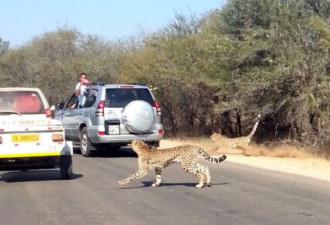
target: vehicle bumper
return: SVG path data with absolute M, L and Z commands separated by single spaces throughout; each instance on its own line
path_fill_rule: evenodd
M 41 152 L 43 151 L 35 152 L 32 151 L 28 152 L 20 152 L 22 153 L 14 152 L 10 153 L 1 151 L 0 155 L 0 170 L 11 170 L 30 169 L 51 168 L 55 168 L 59 166 L 59 161 L 60 157 L 72 157 L 73 151 L 72 142 L 66 141 L 61 147 L 60 151 L 49 152 Z
M 139 139 L 143 140 L 147 142 L 159 142 L 163 137 L 163 133 L 164 132 L 160 133 L 157 131 L 162 130 L 163 132 L 163 128 L 162 126 L 158 126 L 154 131 L 154 133 L 142 134 L 134 134 L 128 133 L 116 135 L 108 135 L 110 134 L 99 135 L 98 132 L 101 128 L 98 126 L 93 127 L 95 128 L 90 128 L 88 135 L 89 136 L 92 143 L 97 144 L 108 144 L 115 143 L 113 144 L 119 143 L 117 144 L 124 143 L 129 143 L 133 140 L 135 139 Z

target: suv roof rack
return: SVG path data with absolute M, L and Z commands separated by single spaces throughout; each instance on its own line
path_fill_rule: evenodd
M 148 86 L 144 83 L 128 83 L 127 84 L 131 85 L 135 85 Z
M 103 82 L 95 81 L 97 82 L 92 82 L 92 85 L 104 86 L 106 84 Z

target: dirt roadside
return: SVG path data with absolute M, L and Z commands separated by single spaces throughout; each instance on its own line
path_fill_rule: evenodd
M 227 161 L 235 163 L 243 164 L 249 166 L 288 173 L 300 175 L 317 179 L 325 181 L 330 182 L 330 161 L 325 160 L 311 157 L 301 157 L 297 158 L 283 157 L 259 156 L 245 156 L 234 151 L 228 152 L 220 152 L 216 151 L 210 153 L 213 155 L 219 155 L 225 153 L 227 156 Z M 186 140 L 173 140 L 165 139 L 160 142 L 160 148 L 167 148 L 185 144 L 196 144 L 201 146 L 207 149 L 208 145 L 203 142 L 199 142 Z

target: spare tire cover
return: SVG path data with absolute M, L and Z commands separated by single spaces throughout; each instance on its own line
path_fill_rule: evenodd
M 124 125 L 128 131 L 134 133 L 138 133 L 136 134 L 142 133 L 150 129 L 154 121 L 154 113 L 153 109 L 151 105 L 145 101 L 139 100 L 135 100 L 137 101 L 133 101 L 126 105 L 123 111 L 123 117 L 122 117 Z

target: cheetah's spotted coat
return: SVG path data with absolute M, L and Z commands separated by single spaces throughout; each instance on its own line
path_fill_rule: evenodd
M 174 162 L 181 162 L 182 167 L 185 171 L 197 176 L 199 179 L 199 184 L 196 185 L 197 188 L 202 188 L 204 185 L 204 181 L 206 178 L 206 184 L 211 187 L 211 178 L 208 166 L 198 164 L 196 160 L 196 154 L 198 153 L 202 155 L 205 159 L 213 163 L 220 163 L 226 159 L 226 155 L 216 158 L 210 156 L 205 150 L 198 146 L 188 145 L 184 145 L 171 148 L 164 149 L 160 149 L 152 148 L 140 140 L 132 140 L 132 148 L 138 155 L 138 171 L 130 176 L 118 182 L 121 185 L 127 184 L 134 179 L 140 178 L 146 175 L 148 169 L 155 168 L 156 176 L 156 180 L 152 186 L 155 187 L 159 186 L 161 182 L 161 169 L 166 167 L 170 164 Z

